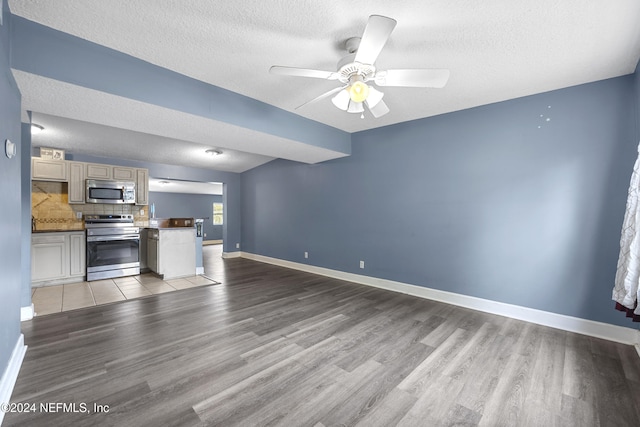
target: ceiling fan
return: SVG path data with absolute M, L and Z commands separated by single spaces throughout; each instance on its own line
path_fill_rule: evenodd
M 363 119 L 365 106 L 376 119 L 388 113 L 389 109 L 382 99 L 385 94 L 375 88 L 372 83 L 380 87 L 401 87 L 440 88 L 444 87 L 448 80 L 450 72 L 446 69 L 400 69 L 376 70 L 375 63 L 377 58 L 397 23 L 394 19 L 378 15 L 371 15 L 361 38 L 356 37 L 346 40 L 346 47 L 349 54 L 338 62 L 336 72 L 281 66 L 271 66 L 270 73 L 280 75 L 317 78 L 331 80 L 337 80 L 343 85 L 322 94 L 296 108 L 324 99 L 333 95 L 332 102 L 337 108 L 350 113 L 360 113 Z

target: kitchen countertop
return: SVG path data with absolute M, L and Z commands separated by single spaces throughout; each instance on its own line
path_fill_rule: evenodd
M 67 229 L 65 230 L 32 230 L 32 234 L 49 233 L 72 232 L 85 232 L 85 230 L 83 229 L 75 229 L 73 230 Z

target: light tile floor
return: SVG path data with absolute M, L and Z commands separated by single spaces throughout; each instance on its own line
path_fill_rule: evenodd
M 38 316 L 92 306 L 143 297 L 155 294 L 214 284 L 216 282 L 204 276 L 193 276 L 169 280 L 163 280 L 152 274 L 141 274 L 141 275 L 87 282 L 32 288 L 32 300 L 35 312 Z

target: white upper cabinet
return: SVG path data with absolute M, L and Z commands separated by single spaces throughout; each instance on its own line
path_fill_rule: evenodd
M 109 165 L 99 164 L 95 164 L 87 163 L 86 166 L 86 179 L 101 179 L 105 180 L 112 179 L 113 166 Z
M 69 173 L 68 196 L 68 204 L 81 204 L 85 203 L 85 163 L 79 162 L 69 161 Z
M 61 160 L 50 160 L 33 157 L 31 163 L 31 172 L 32 180 L 53 181 L 61 181 L 66 182 L 68 179 L 68 162 Z
M 118 167 L 113 167 L 113 179 L 120 181 L 129 181 L 136 182 L 136 168 Z
M 136 205 L 148 205 L 148 200 L 149 188 L 148 183 L 149 179 L 148 169 L 136 169 Z
M 32 180 L 64 182 L 68 182 L 68 200 L 70 204 L 85 204 L 86 179 L 111 180 L 135 182 L 136 187 L 136 205 L 148 205 L 148 198 L 149 188 L 148 184 L 149 176 L 148 169 L 126 167 L 102 164 L 88 163 L 73 161 L 42 159 L 38 157 L 31 157 L 32 166 L 31 170 Z

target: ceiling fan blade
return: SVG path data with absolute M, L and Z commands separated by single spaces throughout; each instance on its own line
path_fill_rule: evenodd
M 397 23 L 394 19 L 378 15 L 371 15 L 366 26 L 358 48 L 356 54 L 354 61 L 370 65 L 374 64 L 377 58 Z
M 338 73 L 334 72 L 320 70 L 300 68 L 293 67 L 279 66 L 272 66 L 269 71 L 273 74 L 280 75 L 290 76 L 305 77 L 325 79 L 332 80 L 336 80 L 338 77 Z
M 338 92 L 342 90 L 347 86 L 342 86 L 344 87 L 338 87 L 326 92 L 311 100 L 306 102 L 299 106 L 295 108 L 298 109 L 306 105 L 317 102 L 318 101 L 326 98 L 332 95 L 337 92 Z
M 386 114 L 390 111 L 388 107 L 384 102 L 382 99 L 377 103 L 376 102 L 375 106 L 371 107 L 367 101 L 365 101 L 366 104 L 372 114 L 375 118 L 378 118 Z
M 416 87 L 433 88 L 441 88 L 445 86 L 449 78 L 450 72 L 448 69 L 394 69 L 390 70 L 382 71 L 376 73 L 374 80 L 378 86 Z

